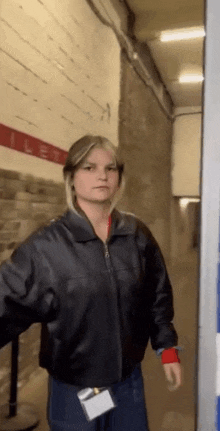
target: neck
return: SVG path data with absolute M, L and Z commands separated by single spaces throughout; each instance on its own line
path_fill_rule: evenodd
M 78 205 L 84 212 L 94 227 L 99 226 L 102 224 L 104 224 L 108 223 L 108 219 L 110 214 L 110 208 L 111 204 L 110 202 L 98 203 L 94 203 L 83 201 L 77 199 L 77 203 Z

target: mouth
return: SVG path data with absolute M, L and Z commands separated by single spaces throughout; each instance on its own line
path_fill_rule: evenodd
M 107 189 L 110 187 L 106 186 L 98 186 L 100 187 L 95 187 L 95 189 Z

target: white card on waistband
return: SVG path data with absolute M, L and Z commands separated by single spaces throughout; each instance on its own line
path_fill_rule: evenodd
M 77 393 L 78 397 L 85 414 L 88 421 L 90 421 L 116 407 L 116 406 L 111 395 L 109 390 L 108 389 L 104 389 L 99 392 L 99 393 L 95 395 L 92 389 L 92 393 L 87 392 L 87 397 L 85 391 L 85 389 Z M 90 389 L 89 387 L 88 390 Z

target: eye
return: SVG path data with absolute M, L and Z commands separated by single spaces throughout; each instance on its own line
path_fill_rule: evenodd
M 94 168 L 91 166 L 86 166 L 82 168 L 85 170 L 90 171 Z
M 115 166 L 109 166 L 108 169 L 110 171 L 116 171 L 117 169 L 117 167 Z

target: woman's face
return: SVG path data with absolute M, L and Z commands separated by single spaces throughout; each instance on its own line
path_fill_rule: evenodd
M 119 184 L 119 175 L 114 158 L 110 150 L 108 150 L 101 148 L 92 149 L 76 171 L 73 178 L 73 184 L 78 202 L 82 201 L 102 203 L 110 201 L 118 190 Z

